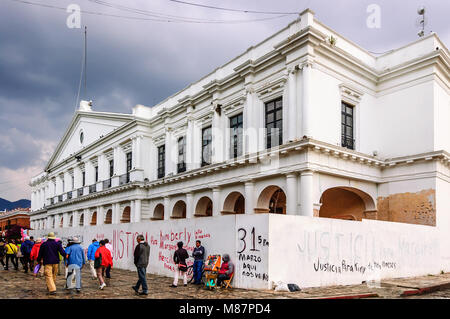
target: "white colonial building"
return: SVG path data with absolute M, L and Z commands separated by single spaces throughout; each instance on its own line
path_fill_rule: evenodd
M 449 196 L 450 192 L 450 106 L 449 51 L 434 33 L 398 49 L 377 57 L 316 20 L 311 10 L 305 10 L 296 21 L 181 91 L 152 107 L 136 105 L 132 114 L 97 112 L 90 102 L 83 101 L 43 172 L 31 180 L 32 194 L 31 226 L 38 235 L 53 229 L 60 234 L 83 233 L 95 228 L 94 236 L 109 224 L 120 226 L 121 231 L 138 227 L 177 227 L 202 225 L 204 233 L 210 228 L 219 231 L 234 217 L 232 247 L 238 246 L 256 228 L 241 231 L 247 226 L 264 218 L 267 222 L 267 236 L 273 236 L 269 221 L 273 214 L 303 216 L 318 223 L 343 222 L 356 229 L 371 220 L 435 226 L 450 226 Z M 163 235 L 155 229 L 155 237 L 162 241 Z M 267 274 L 276 278 L 272 265 Z M 268 256 L 264 268 L 274 263 Z M 240 282 L 239 286 L 261 286 Z M 119 239 L 115 234 L 109 235 L 117 243 Z M 165 260 L 165 271 L 170 261 Z

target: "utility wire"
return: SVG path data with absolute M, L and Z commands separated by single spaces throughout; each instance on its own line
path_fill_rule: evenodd
M 172 18 L 166 15 L 160 14 L 160 18 L 155 17 L 151 18 L 146 18 L 131 16 L 125 16 L 121 15 L 109 14 L 101 12 L 92 11 L 80 10 L 81 13 L 102 16 L 118 18 L 126 19 L 130 20 L 151 21 L 156 22 L 179 23 L 186 23 L 209 24 L 216 24 L 221 23 L 226 24 L 255 22 L 268 20 L 280 18 L 287 15 L 282 15 L 275 17 L 263 18 L 259 19 L 247 20 L 198 20 L 197 21 L 188 19 L 196 19 L 187 17 L 183 19 L 179 18 L 178 19 Z M 8 0 L 15 2 L 35 6 L 37 6 L 55 9 L 66 11 L 66 8 L 29 1 L 23 0 Z
M 226 11 L 237 12 L 249 13 L 260 14 L 277 14 L 288 15 L 299 14 L 299 12 L 283 12 L 263 11 L 246 10 L 238 9 L 234 9 L 221 7 L 205 5 L 196 3 L 177 0 L 167 0 L 169 1 L 182 4 L 187 5 L 206 8 L 211 9 Z
M 197 18 L 182 16 L 173 15 L 152 11 L 135 8 L 130 7 L 101 0 L 87 0 L 93 3 L 123 11 L 135 13 L 152 17 L 157 18 L 176 20 L 175 22 L 180 22 L 203 23 L 241 23 L 262 21 L 280 18 L 281 17 L 287 16 L 287 14 L 276 16 L 278 17 L 272 17 L 255 19 L 245 20 L 217 20 L 209 19 Z

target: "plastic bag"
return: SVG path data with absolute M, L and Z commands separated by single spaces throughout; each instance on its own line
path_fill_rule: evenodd
M 34 274 L 38 274 L 39 270 L 40 270 L 41 266 L 40 264 L 37 264 L 34 269 L 33 272 Z
M 287 284 L 280 281 L 276 283 L 275 291 L 280 291 L 289 292 L 289 289 Z

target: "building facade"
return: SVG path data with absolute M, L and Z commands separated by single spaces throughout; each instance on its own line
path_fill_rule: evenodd
M 182 220 L 189 222 L 228 215 L 244 215 L 275 214 L 348 220 L 358 223 L 367 219 L 433 226 L 450 224 L 448 195 L 450 191 L 450 112 L 449 51 L 435 33 L 383 55 L 376 57 L 315 19 L 312 10 L 305 10 L 300 17 L 285 28 L 154 107 L 136 105 L 131 114 L 97 112 L 90 102 L 82 102 L 44 171 L 31 180 L 32 194 L 31 228 L 38 231 L 116 224 Z
M 5 231 L 9 229 L 14 225 L 18 225 L 25 229 L 30 228 L 30 208 L 19 208 L 10 211 L 0 212 L 0 232 Z

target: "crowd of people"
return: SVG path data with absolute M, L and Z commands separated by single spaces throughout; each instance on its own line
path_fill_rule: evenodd
M 19 261 L 22 266 L 24 274 L 30 272 L 36 277 L 44 277 L 49 294 L 56 294 L 56 277 L 64 272 L 66 280 L 64 289 L 75 289 L 77 293 L 81 293 L 82 285 L 81 269 L 87 264 L 92 279 L 99 281 L 99 289 L 103 290 L 107 286 L 106 279 L 111 279 L 111 270 L 113 266 L 113 249 L 108 239 L 101 240 L 93 239 L 86 253 L 78 237 L 70 237 L 66 245 L 50 231 L 47 238 L 38 238 L 34 240 L 33 236 L 26 237 L 22 240 L 14 239 L 4 240 L 0 238 L 0 262 L 6 271 L 11 263 L 15 271 L 19 271 Z M 205 255 L 205 250 L 198 239 L 191 257 L 183 246 L 183 242 L 176 243 L 178 248 L 173 255 L 173 260 L 176 266 L 175 276 L 171 287 L 176 288 L 180 277 L 182 277 L 184 286 L 187 286 L 187 274 L 188 268 L 186 260 L 190 257 L 194 258 L 193 270 L 194 284 L 200 286 Z M 138 295 L 148 295 L 148 287 L 146 277 L 146 271 L 149 263 L 150 247 L 143 235 L 137 235 L 137 244 L 134 251 L 134 263 L 137 269 L 138 281 L 132 288 Z M 224 253 L 223 262 L 217 275 L 217 287 L 224 281 L 231 278 L 234 271 L 234 266 L 228 255 Z

